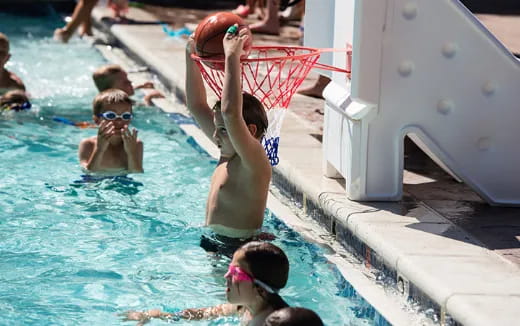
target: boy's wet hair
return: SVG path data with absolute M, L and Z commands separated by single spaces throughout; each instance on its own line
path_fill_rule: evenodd
M 239 248 L 244 254 L 245 260 L 253 277 L 262 282 L 277 290 L 282 289 L 287 283 L 289 272 L 289 262 L 285 253 L 278 247 L 268 242 L 252 241 Z M 271 293 L 262 291 L 261 295 L 266 302 L 274 309 L 280 309 L 289 305 L 276 293 Z
M 257 128 L 255 138 L 259 138 L 264 135 L 267 129 L 268 125 L 268 121 L 266 112 L 261 102 L 254 96 L 248 93 L 243 92 L 243 105 L 242 114 L 244 121 L 248 124 L 254 124 Z M 221 108 L 221 102 L 220 100 L 216 103 L 214 108 Z
M 280 309 L 273 312 L 267 317 L 264 323 L 264 326 L 323 326 L 323 323 L 320 317 L 313 311 L 309 309 L 297 307 L 285 307 L 287 308 Z
M 25 91 L 17 89 L 18 90 L 11 90 L 7 92 L 2 96 L 0 98 L 0 108 L 1 108 L 7 105 L 18 104 L 22 105 L 23 104 L 30 101 Z
M 93 79 L 97 89 L 101 92 L 111 88 L 114 82 L 114 78 L 116 73 L 125 72 L 121 66 L 114 64 L 108 64 L 110 65 L 105 65 L 101 67 L 94 71 L 93 75 Z
M 117 89 L 109 89 L 100 93 L 94 98 L 93 103 L 93 114 L 97 116 L 97 115 L 101 113 L 104 108 L 108 105 L 121 104 L 129 104 L 131 107 L 133 103 L 127 93 L 121 90 Z

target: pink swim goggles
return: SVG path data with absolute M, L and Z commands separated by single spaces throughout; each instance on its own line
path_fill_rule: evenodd
M 242 269 L 240 267 L 229 264 L 228 272 L 224 275 L 224 278 L 231 276 L 233 282 L 248 281 L 253 282 L 254 280 L 255 279 Z
M 272 293 L 277 293 L 278 289 L 273 288 L 267 284 L 261 281 L 256 279 L 252 276 L 239 267 L 230 264 L 228 270 L 228 271 L 224 276 L 224 278 L 232 277 L 231 278 L 233 282 L 249 281 L 265 289 L 267 292 Z

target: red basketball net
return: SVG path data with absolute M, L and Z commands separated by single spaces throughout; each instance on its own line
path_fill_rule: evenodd
M 262 141 L 272 165 L 278 164 L 278 146 L 280 130 L 284 115 L 293 95 L 304 80 L 311 69 L 315 66 L 321 67 L 317 62 L 321 53 L 319 49 L 294 46 L 264 46 L 260 47 L 253 47 L 247 59 L 241 59 L 242 69 L 242 90 L 256 97 L 263 103 L 267 112 L 269 123 L 269 127 Z M 197 63 L 204 79 L 217 96 L 221 99 L 224 77 L 224 59 L 207 59 L 192 55 L 192 57 Z

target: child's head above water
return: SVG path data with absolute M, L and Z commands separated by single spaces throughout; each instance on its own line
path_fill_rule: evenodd
M 109 89 L 98 94 L 93 101 L 93 118 L 96 124 L 100 124 L 104 120 L 105 120 L 114 125 L 115 132 L 115 136 L 121 136 L 121 129 L 128 127 L 133 117 L 132 110 L 133 101 L 129 98 L 128 94 L 121 90 L 117 89 Z
M 284 300 L 278 295 L 278 291 L 286 285 L 288 279 L 289 269 L 289 262 L 287 257 L 281 249 L 271 243 L 254 241 L 245 244 L 236 251 L 230 264 L 228 272 L 225 276 L 228 286 L 226 294 L 228 301 L 235 304 L 246 305 L 252 303 L 259 295 L 265 303 L 274 309 L 279 309 L 287 306 Z
M 112 172 L 112 171 L 136 173 L 142 173 L 143 143 L 137 137 L 137 129 L 130 130 L 129 125 L 133 117 L 132 110 L 132 102 L 126 92 L 116 89 L 109 89 L 98 94 L 93 101 L 93 119 L 98 126 L 97 135 L 83 139 L 79 144 L 78 153 L 81 166 L 89 171 Z
M 264 326 L 323 326 L 323 323 L 320 317 L 313 311 L 305 308 L 295 307 L 287 307 L 275 311 L 268 316 L 264 323 Z
M 28 98 L 26 93 L 22 90 L 11 90 L 6 93 L 0 97 L 0 110 L 11 110 L 18 111 L 27 110 L 31 108 L 31 104 Z
M 125 92 L 131 97 L 134 93 L 134 89 L 131 82 L 129 80 L 126 73 L 121 66 L 113 64 L 109 64 L 101 67 L 96 70 L 93 74 L 93 79 L 97 89 L 101 92 L 111 88 L 119 89 Z

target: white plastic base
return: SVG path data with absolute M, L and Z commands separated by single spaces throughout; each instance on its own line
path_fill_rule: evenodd
M 345 177 L 348 197 L 357 200 L 399 200 L 402 194 L 403 152 L 403 136 L 408 135 L 441 166 L 459 180 L 464 181 L 490 203 L 497 205 L 520 205 L 520 153 L 518 149 L 520 112 L 519 107 L 520 63 L 460 2 L 453 0 L 420 1 L 416 0 L 337 0 L 333 47 L 342 48 L 351 40 L 353 45 L 352 82 L 350 87 L 342 74 L 333 74 L 334 84 L 329 85 L 324 94 L 326 99 L 324 136 L 325 158 L 324 168 L 327 175 L 335 175 L 332 167 Z M 333 65 L 344 66 L 344 54 L 334 53 Z M 350 23 L 342 17 L 355 17 Z

